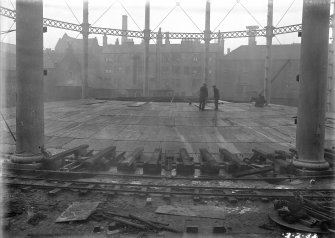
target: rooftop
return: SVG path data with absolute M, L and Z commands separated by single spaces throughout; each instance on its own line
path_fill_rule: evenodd
M 255 59 L 259 59 L 264 60 L 266 56 L 266 45 L 258 45 L 252 46 L 246 45 L 242 45 L 225 56 L 226 59 L 250 60 Z M 272 45 L 271 50 L 271 55 L 272 59 L 300 59 L 300 44 L 289 44 L 283 45 L 285 44 L 281 45 Z

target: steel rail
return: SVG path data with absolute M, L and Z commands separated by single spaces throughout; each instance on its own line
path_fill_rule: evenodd
M 102 34 L 118 36 L 124 36 L 138 38 L 144 38 L 144 34 L 143 31 L 137 31 L 106 28 L 89 26 L 89 34 Z M 238 38 L 248 37 L 251 33 L 254 36 L 266 36 L 266 28 L 252 31 L 240 31 L 218 32 L 212 32 L 210 35 L 211 39 Z M 46 26 L 68 30 L 73 31 L 82 32 L 82 25 L 47 18 L 43 18 L 43 25 Z M 166 37 L 168 34 L 170 39 L 204 39 L 204 33 L 193 33 L 171 32 L 166 32 L 161 34 Z M 290 33 L 301 31 L 303 25 L 299 24 L 294 24 L 296 25 L 291 25 L 273 28 L 273 35 L 285 34 Z M 0 15 L 8 18 L 15 19 L 16 17 L 16 11 L 4 7 L 0 7 Z M 150 32 L 150 38 L 153 39 L 157 38 L 158 32 Z M 330 23 L 331 25 L 331 18 Z
M 291 192 L 328 192 L 335 193 L 335 188 L 319 188 L 321 187 L 315 188 L 265 188 L 243 187 L 233 187 L 211 186 L 188 186 L 166 185 L 144 184 L 124 183 L 116 182 L 118 183 L 112 182 L 105 182 L 72 180 L 66 179 L 44 178 L 36 177 L 14 176 L 4 176 L 4 178 L 12 179 L 27 180 L 39 181 L 56 182 L 69 183 L 78 184 L 101 185 L 113 186 L 117 185 L 121 186 L 140 187 L 166 188 L 196 189 L 217 190 L 217 189 L 222 190 L 230 190 L 265 191 L 277 191 L 284 192 L 282 191 Z
M 188 195 L 202 197 L 244 197 L 251 198 L 249 197 L 270 198 L 286 198 L 294 196 L 292 193 L 283 194 L 283 192 L 291 192 L 287 191 L 279 190 L 275 192 L 272 190 L 265 191 L 264 189 L 255 194 L 255 189 L 243 190 L 246 191 L 251 191 L 254 193 L 239 193 L 235 192 L 227 193 L 223 190 L 228 190 L 224 188 L 207 189 L 209 188 L 203 189 L 200 187 L 184 188 L 184 186 L 165 187 L 161 185 L 153 185 L 141 186 L 137 184 L 125 185 L 121 183 L 114 183 L 109 185 L 113 187 L 107 187 L 104 184 L 102 187 L 94 186 L 90 186 L 84 187 L 76 185 L 47 184 L 33 183 L 28 183 L 13 181 L 14 182 L 7 181 L 2 182 L 8 186 L 31 187 L 41 189 L 60 189 L 67 190 L 90 191 L 120 193 L 150 194 L 171 195 Z M 306 198 L 313 199 L 335 199 L 335 196 L 327 194 L 316 195 L 310 194 L 303 194 L 302 196 Z M 151 188 L 156 188 L 152 190 L 147 189 L 143 190 L 142 187 Z M 80 184 L 90 185 L 90 182 L 83 182 Z M 202 191 L 204 190 L 214 190 L 215 192 Z M 273 192 L 269 195 L 268 192 Z M 166 189 L 164 190 L 157 190 L 159 189 Z M 235 190 L 241 190 L 240 188 Z M 192 191 L 188 190 L 192 189 Z
M 38 173 L 43 174 L 63 176 L 66 175 L 71 176 L 102 176 L 118 178 L 126 178 L 131 179 L 129 178 L 142 179 L 156 179 L 179 180 L 205 181 L 215 180 L 226 181 L 271 181 L 300 179 L 302 180 L 317 179 L 324 179 L 335 178 L 335 175 L 308 176 L 299 176 L 295 177 L 291 176 L 279 177 L 272 177 L 250 178 L 238 178 L 219 176 L 202 176 L 194 177 L 172 176 L 147 175 L 141 174 L 143 175 L 137 174 L 116 174 L 108 173 L 104 172 L 104 173 L 98 172 L 100 173 L 86 172 L 76 172 L 70 171 L 72 172 L 49 170 L 39 170 L 21 169 L 7 168 L 2 171 L 8 171 L 20 173 L 29 173 L 34 172 L 35 176 Z

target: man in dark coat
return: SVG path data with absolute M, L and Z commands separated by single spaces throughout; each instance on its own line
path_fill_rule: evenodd
M 199 103 L 199 112 L 200 110 L 204 111 L 205 107 L 205 105 L 208 95 L 208 91 L 206 83 L 205 82 L 201 88 L 200 87 Z
M 218 101 L 220 97 L 218 88 L 214 85 L 213 87 L 214 95 L 215 110 L 218 111 Z

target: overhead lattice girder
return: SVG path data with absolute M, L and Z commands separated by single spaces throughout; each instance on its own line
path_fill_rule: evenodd
M 124 31 L 120 29 L 105 28 L 99 27 L 89 27 L 90 34 L 102 34 L 118 36 L 124 36 L 138 38 L 143 38 L 145 34 L 141 31 L 134 31 L 128 30 Z M 78 24 L 60 21 L 52 19 L 44 18 L 43 21 L 43 25 L 67 30 L 81 32 L 82 30 L 82 26 Z M 250 33 L 249 31 L 232 31 L 228 32 L 215 32 L 211 33 L 211 39 L 218 39 L 219 36 L 221 39 L 228 38 L 239 38 L 248 37 Z M 204 33 L 187 33 L 170 32 L 166 33 L 161 33 L 164 35 L 169 34 L 169 39 L 198 39 L 202 40 L 204 37 Z M 302 30 L 302 24 L 295 24 L 281 27 L 273 28 L 273 35 L 283 34 L 297 32 Z M 16 17 L 16 12 L 13 10 L 4 7 L 0 7 L 0 15 L 13 19 L 17 18 Z M 266 36 L 266 29 L 252 31 L 254 36 Z M 150 35 L 151 39 L 156 39 L 158 32 L 151 32 Z M 331 25 L 331 18 L 330 23 Z
M 57 28 L 70 30 L 72 31 L 76 31 L 81 32 L 82 30 L 82 26 L 77 24 L 70 23 L 56 20 L 45 18 L 43 20 L 43 25 L 46 26 Z

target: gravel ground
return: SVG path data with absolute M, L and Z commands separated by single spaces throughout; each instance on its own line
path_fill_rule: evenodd
M 39 237 L 54 236 L 73 237 L 76 235 L 92 237 L 105 236 L 108 225 L 111 221 L 105 220 L 98 221 L 90 217 L 85 221 L 80 222 L 58 223 L 54 223 L 57 218 L 72 202 L 100 201 L 99 209 L 116 213 L 127 215 L 130 213 L 152 220 L 169 223 L 171 227 L 184 232 L 187 225 L 197 225 L 199 228 L 199 233 L 200 237 L 212 237 L 212 227 L 217 224 L 222 225 L 226 228 L 226 237 L 260 237 L 282 237 L 286 231 L 272 224 L 274 230 L 272 231 L 259 228 L 260 225 L 267 224 L 271 224 L 268 218 L 268 213 L 273 211 L 272 202 L 266 203 L 256 200 L 239 200 L 237 204 L 230 204 L 227 200 L 214 198 L 207 199 L 203 199 L 199 202 L 194 202 L 191 197 L 172 197 L 170 201 L 165 200 L 159 196 L 152 197 L 152 205 L 146 205 L 146 198 L 138 195 L 121 195 L 113 196 L 105 194 L 92 192 L 83 196 L 71 191 L 63 191 L 53 197 L 48 195 L 47 191 L 34 189 L 27 190 L 23 190 L 19 188 L 12 188 L 3 192 L 4 198 L 3 202 L 7 211 L 4 215 L 3 223 L 4 237 Z M 217 206 L 226 209 L 225 219 L 221 220 L 208 218 L 190 217 L 156 214 L 155 211 L 158 206 L 167 204 L 176 205 L 200 205 Z M 185 234 L 176 235 L 164 232 L 158 233 L 146 232 L 147 237 L 198 237 Z M 138 237 L 140 230 L 128 229 L 124 228 L 120 237 Z M 101 233 L 94 233 L 93 229 L 98 226 L 102 227 Z M 30 220 L 35 214 L 35 219 L 33 225 Z

